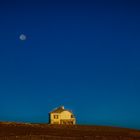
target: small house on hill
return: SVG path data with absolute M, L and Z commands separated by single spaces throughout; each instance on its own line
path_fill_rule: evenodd
M 55 109 L 51 112 L 49 114 L 49 120 L 50 124 L 59 124 L 74 125 L 76 122 L 76 118 L 75 118 L 73 113 L 70 111 L 65 109 L 64 106 L 60 106 L 62 107 L 59 107 Z

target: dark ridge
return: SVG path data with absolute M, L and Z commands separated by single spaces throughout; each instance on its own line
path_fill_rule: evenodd
M 140 131 L 138 130 L 123 128 L 113 127 L 101 126 L 97 126 L 77 125 L 59 125 L 39 124 L 24 123 L 4 122 L 0 122 L 0 140 L 12 140 L 16 139 L 23 140 L 66 140 L 140 140 Z

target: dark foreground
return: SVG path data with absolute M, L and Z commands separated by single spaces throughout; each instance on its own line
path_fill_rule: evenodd
M 131 129 L 117 128 L 113 127 L 93 126 L 71 125 L 72 126 L 58 125 L 38 124 L 32 124 L 14 123 L 0 123 L 0 140 L 140 140 L 140 131 L 135 130 Z

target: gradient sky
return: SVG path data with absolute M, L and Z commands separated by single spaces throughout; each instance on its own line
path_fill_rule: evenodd
M 117 0 L 95 0 L 91 1 L 87 0 L 74 0 L 56 1 L 50 0 L 40 1 L 42 0 L 34 1 L 12 1 L 0 1 L 0 121 L 43 122 L 48 122 L 48 113 L 54 108 L 63 104 L 68 109 L 72 110 L 77 118 L 77 123 L 82 124 L 105 125 L 127 127 L 140 129 L 140 2 L 133 0 L 129 1 Z M 27 36 L 27 41 L 21 41 L 18 36 L 23 33 Z

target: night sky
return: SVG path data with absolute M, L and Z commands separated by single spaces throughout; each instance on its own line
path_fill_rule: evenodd
M 51 0 L 25 1 L 0 1 L 0 121 L 35 122 L 48 123 L 48 113 L 54 108 L 63 105 L 68 109 L 73 111 L 77 119 L 78 124 L 117 126 L 140 129 L 140 2 L 135 0 L 129 0 L 125 1 L 121 0 L 95 0 L 91 1 L 87 0 L 75 0 L 55 1 Z M 19 40 L 20 34 L 26 34 L 27 40 Z

